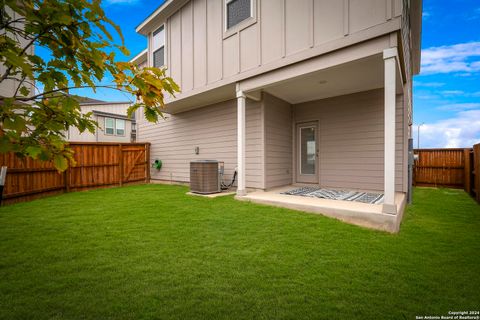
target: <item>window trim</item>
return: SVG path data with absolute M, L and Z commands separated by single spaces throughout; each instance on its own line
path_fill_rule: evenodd
M 155 34 L 158 31 L 163 27 L 164 37 L 164 42 L 163 46 L 164 50 L 164 62 L 162 66 L 156 67 L 158 68 L 162 68 L 167 66 L 167 27 L 166 23 L 165 23 L 158 26 L 160 27 L 153 29 L 155 30 L 150 33 L 150 44 L 151 48 L 149 56 L 150 61 L 149 65 L 154 68 L 154 61 L 153 56 L 154 58 L 154 54 L 158 49 L 159 51 L 161 47 L 160 47 L 156 49 L 153 48 L 153 42 Z
M 227 22 L 227 5 L 234 0 L 223 0 L 223 40 L 249 27 L 257 22 L 257 0 L 250 0 L 250 17 L 249 17 L 228 29 Z
M 115 136 L 119 136 L 124 137 L 126 134 L 126 120 L 122 119 L 117 119 L 116 117 L 115 122 Z M 123 121 L 123 134 L 118 134 L 117 121 Z
M 127 120 L 123 119 L 116 118 L 110 117 L 104 117 L 104 134 L 108 136 L 113 136 L 124 137 L 126 136 L 127 126 Z M 123 127 L 124 132 L 122 135 L 118 134 L 117 133 L 117 121 L 123 121 L 124 123 L 124 129 Z M 108 119 L 113 120 L 113 134 L 111 133 L 107 133 L 107 120 L 110 120 Z
M 104 134 L 110 136 L 114 136 L 115 134 L 115 118 L 107 117 L 105 117 L 104 120 Z M 113 120 L 113 133 L 107 133 L 107 120 Z M 109 129 L 111 128 L 109 127 L 108 127 Z

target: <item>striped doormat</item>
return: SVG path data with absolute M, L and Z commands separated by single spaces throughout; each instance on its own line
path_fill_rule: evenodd
M 328 199 L 337 200 L 352 201 L 365 203 L 372 204 L 382 204 L 383 202 L 384 194 L 378 193 L 374 193 L 360 192 L 344 190 L 338 190 L 326 189 L 318 187 L 302 187 L 294 189 L 281 193 L 288 195 L 294 195 L 307 197 Z

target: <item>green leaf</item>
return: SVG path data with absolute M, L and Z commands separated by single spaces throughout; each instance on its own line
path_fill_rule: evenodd
M 68 160 L 63 156 L 64 155 L 58 154 L 54 156 L 54 165 L 56 169 L 60 172 L 61 172 L 65 171 L 68 167 Z
M 29 81 L 19 88 L 14 97 L 3 98 L 0 110 L 0 125 L 2 130 L 0 140 L 0 152 L 14 152 L 21 156 L 29 156 L 45 161 L 53 161 L 57 169 L 64 170 L 73 160 L 71 151 L 65 143 L 65 133 L 68 128 L 75 127 L 81 132 L 85 131 L 94 132 L 97 125 L 88 115 L 84 115 L 80 112 L 79 103 L 71 94 L 70 87 L 89 87 L 95 92 L 101 82 L 112 81 L 115 89 L 135 96 L 142 104 L 136 104 L 129 108 L 128 113 L 130 116 L 141 106 L 148 121 L 155 122 L 161 117 L 165 94 L 175 95 L 180 89 L 173 79 L 167 77 L 165 68 L 140 68 L 133 63 L 117 61 L 116 51 L 128 55 L 120 28 L 106 16 L 101 6 L 101 0 L 40 0 L 28 1 L 6 0 L 1 3 L 9 8 L 11 13 L 2 17 L 7 21 L 16 16 L 23 17 L 22 23 L 24 28 L 7 28 L 4 33 L 12 36 L 0 36 L 0 63 L 8 68 L 8 77 L 19 78 L 25 77 Z M 44 60 L 32 50 L 25 50 L 18 43 L 17 38 L 35 39 L 35 45 L 51 53 L 49 59 Z M 34 83 L 40 89 L 34 91 L 28 82 Z
M 13 130 L 18 131 L 24 131 L 26 128 L 26 121 L 19 115 L 14 115 L 4 119 L 3 125 L 5 129 Z
M 30 157 L 35 159 L 39 156 L 42 151 L 43 150 L 39 147 L 35 146 L 30 146 L 26 148 L 26 154 L 30 156 Z
M 27 87 L 23 86 L 22 86 L 19 91 L 22 95 L 26 97 L 27 96 L 29 95 L 30 91 Z
M 0 136 L 0 153 L 5 153 L 11 151 L 12 151 L 12 146 L 8 138 L 9 137 L 4 136 Z

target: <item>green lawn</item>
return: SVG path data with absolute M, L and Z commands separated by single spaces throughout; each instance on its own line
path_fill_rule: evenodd
M 187 188 L 175 186 L 144 185 L 67 194 L 0 208 L 0 319 L 144 319 L 148 318 L 177 319 L 274 319 L 325 318 L 330 319 L 414 319 L 416 315 L 444 314 L 451 310 L 479 310 L 480 303 L 480 207 L 462 191 L 446 189 L 416 189 L 415 204 L 408 208 L 399 234 L 394 235 L 353 226 L 322 216 L 236 201 L 231 197 L 207 199 L 185 195 Z

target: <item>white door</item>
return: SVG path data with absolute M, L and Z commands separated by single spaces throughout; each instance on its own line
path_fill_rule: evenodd
M 318 145 L 317 141 L 318 131 L 317 121 L 308 123 L 297 124 L 297 171 L 297 182 L 302 183 L 318 183 Z

